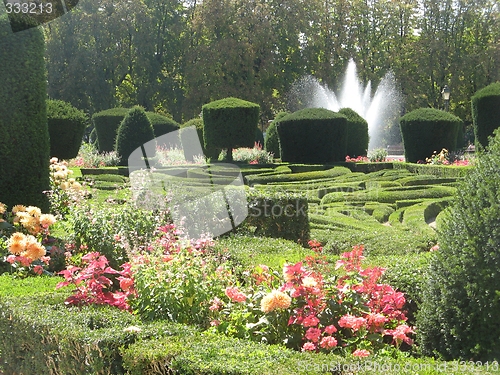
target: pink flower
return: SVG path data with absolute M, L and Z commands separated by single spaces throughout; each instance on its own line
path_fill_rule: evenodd
M 383 332 L 387 335 L 388 335 L 392 336 L 395 343 L 399 345 L 403 341 L 409 345 L 413 345 L 413 340 L 406 335 L 415 333 L 413 329 L 410 327 L 404 324 L 397 326 L 396 329 L 392 330 L 387 330 Z
M 318 342 L 319 339 L 321 335 L 321 330 L 317 328 L 309 328 L 306 332 L 305 337 L 309 340 L 313 342 Z
M 218 320 L 212 320 L 210 323 L 211 326 L 216 326 L 220 325 L 220 321 Z
M 370 356 L 370 352 L 368 350 L 362 349 L 357 349 L 351 354 L 354 356 L 362 358 L 362 357 L 366 357 Z
M 384 325 L 387 320 L 387 318 L 383 315 L 379 313 L 371 313 L 366 316 L 368 326 L 373 329 L 376 329 L 384 326 Z
M 305 342 L 302 348 L 302 351 L 314 351 L 316 348 L 315 344 L 310 342 L 306 342 L 306 344 Z
M 337 328 L 333 325 L 330 325 L 325 327 L 324 332 L 328 334 L 332 334 L 336 332 L 337 332 Z
M 325 349 L 330 349 L 337 346 L 338 342 L 337 341 L 334 337 L 330 336 L 325 336 L 327 337 L 323 337 L 320 343 L 320 347 L 324 348 Z
M 43 267 L 40 265 L 35 265 L 33 269 L 34 273 L 38 275 L 41 275 L 43 272 Z
M 302 321 L 302 325 L 305 327 L 312 327 L 317 326 L 320 322 L 320 320 L 314 315 L 309 315 Z
M 356 317 L 348 314 L 341 317 L 338 323 L 340 327 L 353 329 L 353 331 L 357 331 L 361 328 L 366 326 L 366 319 L 361 317 Z
M 294 265 L 285 265 L 283 270 L 285 281 L 289 282 L 297 278 L 297 277 L 301 277 L 304 272 L 306 271 L 304 267 L 302 267 L 303 262 L 299 262 Z
M 243 302 L 247 299 L 246 298 L 245 294 L 239 291 L 237 287 L 227 287 L 225 291 L 226 296 L 235 302 Z
M 41 261 L 47 265 L 49 264 L 51 258 L 49 257 L 51 256 L 42 256 L 40 259 Z
M 210 309 L 208 310 L 215 311 L 219 310 L 222 306 L 222 302 L 219 298 L 215 297 L 214 298 L 212 301 L 212 305 L 208 308 Z
M 23 256 L 19 256 L 15 259 L 20 262 L 22 266 L 26 267 L 30 266 L 31 262 L 32 262 L 31 259 L 28 258 Z
M 120 279 L 120 288 L 124 291 L 126 292 L 127 291 L 133 286 L 134 282 L 134 280 L 130 278 L 121 277 L 117 278 Z
M 16 260 L 16 256 L 11 254 L 12 255 L 7 256 L 6 261 L 11 264 L 15 263 L 17 259 Z

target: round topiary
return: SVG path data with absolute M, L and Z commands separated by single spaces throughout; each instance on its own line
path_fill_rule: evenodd
M 180 130 L 180 125 L 174 120 L 170 118 L 160 114 L 153 112 L 145 112 L 152 125 L 155 137 L 159 137 L 165 134 L 176 131 Z M 178 146 L 179 146 L 180 141 L 178 141 L 173 144 L 165 145 L 161 145 L 163 146 L 172 148 Z
M 205 104 L 202 108 L 204 127 L 204 139 L 206 148 L 220 148 L 228 150 L 227 155 L 228 161 L 232 161 L 232 149 L 239 147 L 253 147 L 255 138 L 256 129 L 258 125 L 260 108 L 258 104 L 231 97 Z
M 271 123 L 268 127 L 265 136 L 264 147 L 266 151 L 273 153 L 275 158 L 279 158 L 280 154 L 279 138 L 276 126 L 276 123 L 282 118 L 291 113 L 287 112 L 279 112 Z
M 35 25 L 33 20 L 21 14 L 10 14 L 10 20 L 6 15 L 0 16 L 0 79 L 1 83 L 0 92 L 0 201 L 10 207 L 19 204 L 38 206 L 43 212 L 49 212 L 49 200 L 43 192 L 49 190 L 49 164 L 50 154 L 49 135 L 47 123 L 46 88 L 46 73 L 44 55 L 45 50 L 43 32 L 37 28 L 27 29 Z M 24 31 L 12 34 L 11 25 Z
M 220 148 L 206 148 L 204 140 L 204 130 L 203 119 L 199 118 L 194 118 L 181 125 L 180 136 L 181 142 L 186 160 L 190 161 L 194 161 L 194 154 L 188 151 L 193 149 L 188 143 L 188 138 L 183 138 L 183 129 L 192 126 L 196 127 L 197 134 L 201 144 L 203 152 L 206 157 L 210 159 L 217 160 L 221 150 Z
M 347 117 L 347 141 L 346 154 L 351 157 L 366 156 L 368 148 L 369 140 L 368 125 L 367 121 L 356 112 L 350 108 L 341 108 L 339 113 Z
M 47 102 L 47 117 L 50 140 L 50 156 L 62 159 L 71 159 L 76 157 L 82 142 L 83 137 L 87 124 L 88 119 L 86 114 L 82 111 L 74 107 L 70 104 L 60 100 L 49 100 Z
M 413 111 L 401 117 L 400 122 L 402 136 L 405 156 L 407 162 L 413 162 L 424 161 L 432 155 L 435 151 L 438 152 L 444 148 L 451 151 L 456 149 L 457 135 L 459 128 L 463 123 L 461 119 L 447 112 L 430 108 L 422 108 Z
M 323 108 L 309 108 L 297 111 L 282 118 L 277 123 L 277 129 L 279 138 L 281 153 L 281 161 L 286 162 L 320 164 L 341 161 L 345 161 L 347 140 L 347 119 L 345 116 Z
M 496 82 L 491 84 L 480 90 L 472 97 L 472 113 L 474 128 L 475 142 L 476 146 L 480 146 L 485 147 L 488 143 L 488 137 L 492 135 L 494 130 L 500 126 L 500 82 Z
M 124 108 L 113 108 L 96 113 L 92 116 L 92 120 L 97 137 L 97 143 L 99 152 L 109 152 L 115 150 L 117 132 L 120 125 L 125 116 L 129 113 L 130 109 Z
M 500 259 L 500 167 L 500 131 L 496 130 L 486 153 L 480 153 L 475 166 L 464 179 L 457 189 L 457 194 L 453 203 L 445 212 L 439 228 L 438 237 L 440 249 L 433 254 L 428 275 L 428 279 L 423 292 L 423 300 L 420 312 L 417 317 L 418 341 L 424 355 L 441 355 L 445 360 L 458 359 L 480 361 L 500 360 Z
M 131 153 L 139 147 L 155 138 L 152 126 L 143 108 L 139 107 L 133 107 L 121 122 L 116 139 L 116 150 L 120 158 L 120 165 L 124 166 L 127 165 L 128 159 Z M 149 157 L 153 157 L 155 155 L 146 155 Z

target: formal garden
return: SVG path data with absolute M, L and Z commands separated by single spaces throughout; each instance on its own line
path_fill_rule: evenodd
M 199 108 L 200 116 L 180 124 L 171 118 L 138 106 L 109 108 L 89 116 L 66 101 L 47 99 L 42 32 L 38 29 L 6 36 L 0 26 L 1 76 L 7 83 L 0 91 L 0 202 L 0 374 L 281 374 L 475 374 L 500 373 L 500 199 L 500 82 L 483 87 L 471 97 L 476 153 L 468 156 L 461 147 L 463 120 L 447 111 L 424 107 L 408 112 L 399 119 L 405 157 L 390 161 L 384 149 L 369 150 L 369 125 L 352 109 L 309 108 L 277 113 L 264 134 L 259 128 L 260 104 L 232 97 L 211 101 Z M 19 16 L 17 27 L 35 26 L 30 20 Z

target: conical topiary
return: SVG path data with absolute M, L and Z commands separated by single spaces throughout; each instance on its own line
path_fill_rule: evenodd
M 143 108 L 139 107 L 135 107 L 130 110 L 121 123 L 118 130 L 115 149 L 120 157 L 120 165 L 124 166 L 127 165 L 130 154 L 136 149 L 155 138 L 153 128 Z M 146 155 L 149 157 L 154 157 L 154 155 Z

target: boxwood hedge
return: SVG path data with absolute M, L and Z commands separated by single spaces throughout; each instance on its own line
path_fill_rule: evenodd
M 339 110 L 339 114 L 346 116 L 347 120 L 347 141 L 346 154 L 351 157 L 366 156 L 368 148 L 369 140 L 368 125 L 367 121 L 356 112 L 349 108 L 343 108 Z
M 474 127 L 475 141 L 476 146 L 481 146 L 486 147 L 488 143 L 488 137 L 493 135 L 493 131 L 500 126 L 500 81 L 489 85 L 475 93 L 475 94 L 472 98 L 472 114 Z

